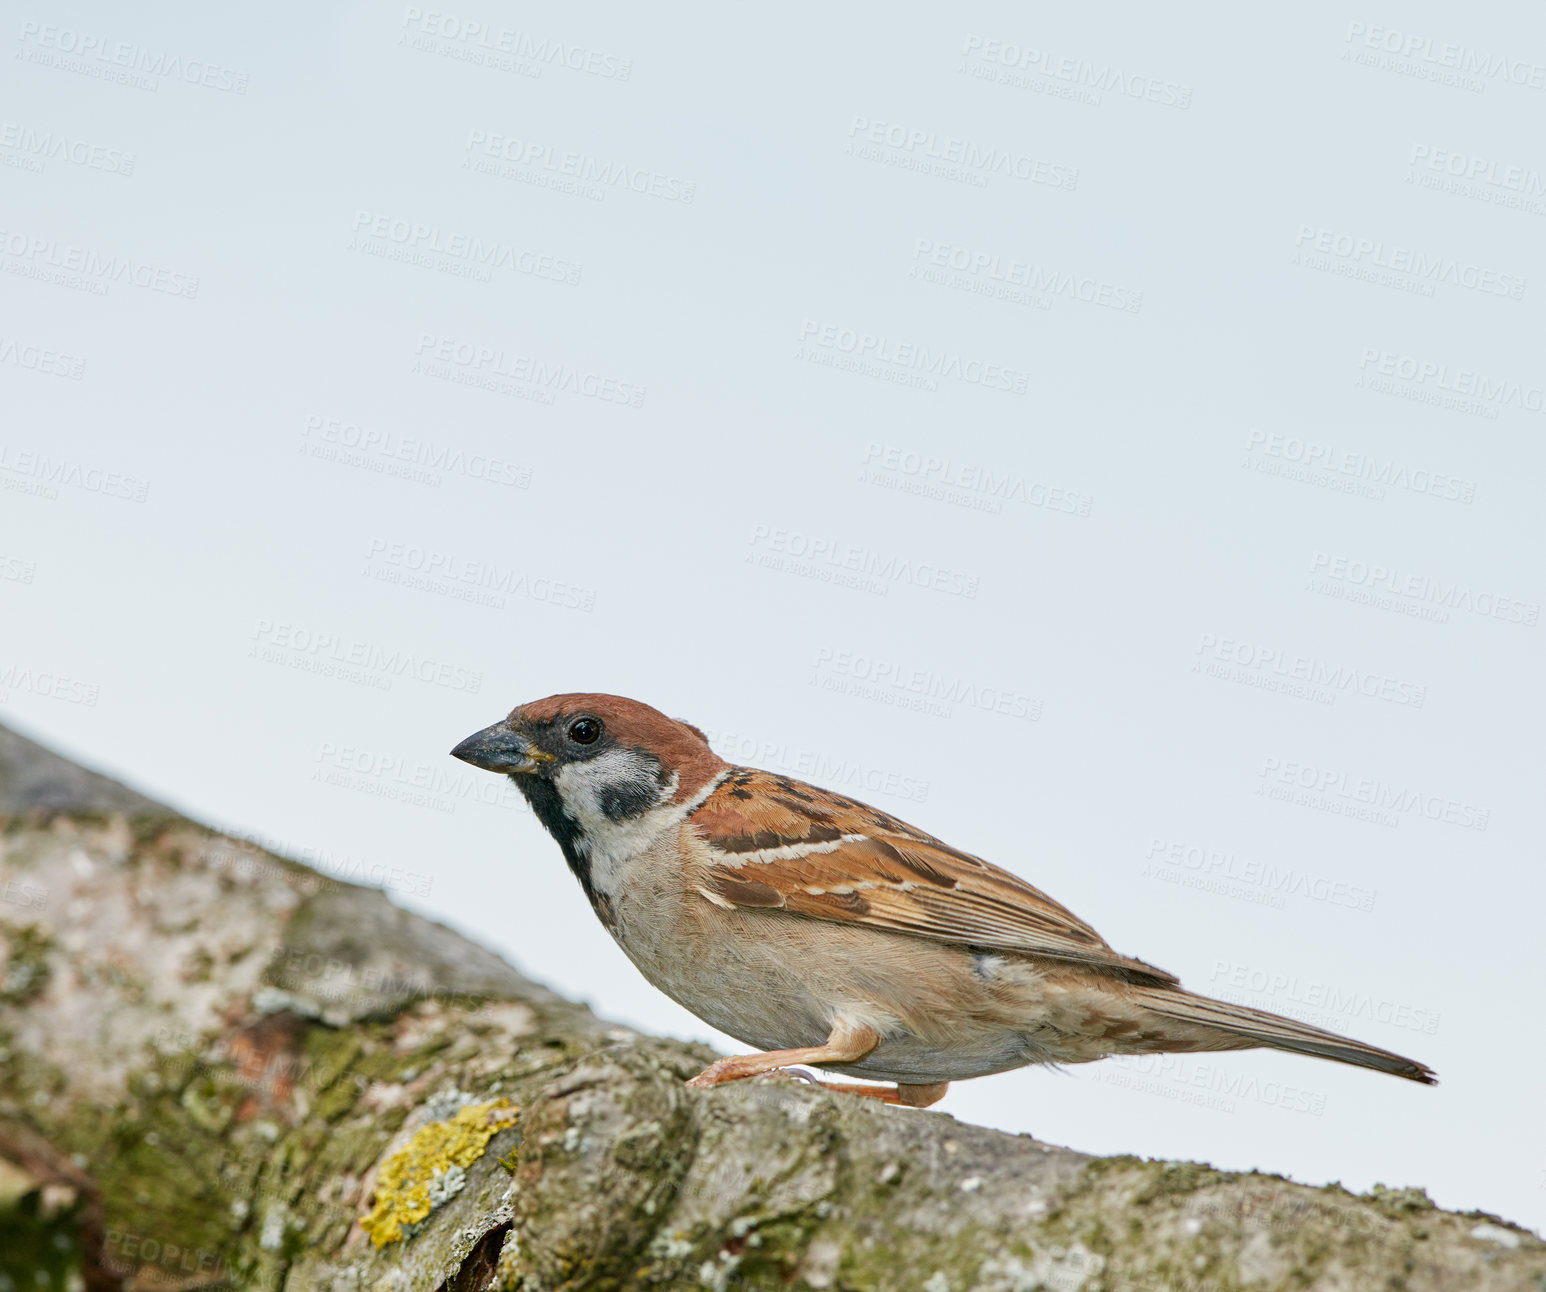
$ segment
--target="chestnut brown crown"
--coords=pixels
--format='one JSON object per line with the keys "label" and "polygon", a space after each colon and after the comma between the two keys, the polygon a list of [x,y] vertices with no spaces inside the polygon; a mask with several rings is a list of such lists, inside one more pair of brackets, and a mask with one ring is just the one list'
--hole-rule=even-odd
{"label": "chestnut brown crown", "polygon": [[486,770],[553,780],[568,766],[621,752],[653,759],[663,778],[677,777],[673,800],[680,801],[691,796],[728,765],[711,750],[703,732],[691,724],[671,718],[651,706],[626,697],[601,693],[560,693],[517,706],[505,718],[460,742],[451,752],[455,757]]}

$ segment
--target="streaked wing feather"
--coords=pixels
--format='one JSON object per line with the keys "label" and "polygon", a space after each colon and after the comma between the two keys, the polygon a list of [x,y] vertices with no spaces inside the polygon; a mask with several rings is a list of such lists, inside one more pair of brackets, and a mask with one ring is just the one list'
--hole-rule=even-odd
{"label": "streaked wing feather", "polygon": [[811,918],[862,924],[953,943],[1038,955],[1116,972],[1138,981],[1175,984],[1174,975],[1113,951],[1094,930],[1053,899],[1011,873],[950,846],[864,804],[773,774],[738,767],[689,819],[714,858],[699,882],[704,898],[721,906],[784,910]]}

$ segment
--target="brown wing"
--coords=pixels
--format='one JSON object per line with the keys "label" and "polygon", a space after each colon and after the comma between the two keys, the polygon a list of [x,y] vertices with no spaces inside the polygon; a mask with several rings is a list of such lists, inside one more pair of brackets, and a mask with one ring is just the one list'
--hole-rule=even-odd
{"label": "brown wing", "polygon": [[1092,928],[1045,894],[1005,870],[957,850],[865,804],[775,774],[737,767],[687,820],[707,845],[711,860],[698,884],[705,899],[727,907],[776,908],[812,918],[864,924],[954,943],[1048,957],[1117,972],[1135,981],[1176,985],[1174,975],[1114,952]]}

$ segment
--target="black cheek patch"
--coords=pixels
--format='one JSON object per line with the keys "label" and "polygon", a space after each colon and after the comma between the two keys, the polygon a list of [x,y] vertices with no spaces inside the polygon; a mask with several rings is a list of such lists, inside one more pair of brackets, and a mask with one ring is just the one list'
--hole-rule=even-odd
{"label": "black cheek patch", "polygon": [[631,780],[625,782],[608,784],[601,787],[598,794],[598,804],[609,821],[621,821],[640,815],[657,805],[659,801],[659,787]]}
{"label": "black cheek patch", "polygon": [[598,804],[609,821],[621,821],[636,817],[660,804],[663,790],[669,782],[669,774],[659,761],[644,751],[635,749],[633,753],[648,767],[644,775],[632,775],[602,785],[597,794]]}

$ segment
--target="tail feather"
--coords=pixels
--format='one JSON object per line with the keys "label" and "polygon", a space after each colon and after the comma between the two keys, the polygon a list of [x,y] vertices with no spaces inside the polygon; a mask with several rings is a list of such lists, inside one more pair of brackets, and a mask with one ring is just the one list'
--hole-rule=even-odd
{"label": "tail feather", "polygon": [[1388,1073],[1427,1085],[1438,1084],[1434,1072],[1424,1064],[1383,1049],[1292,1019],[1254,1008],[1176,990],[1155,987],[1138,989],[1145,1007],[1166,1018],[1216,1029],[1251,1041],[1260,1046],[1324,1058]]}

